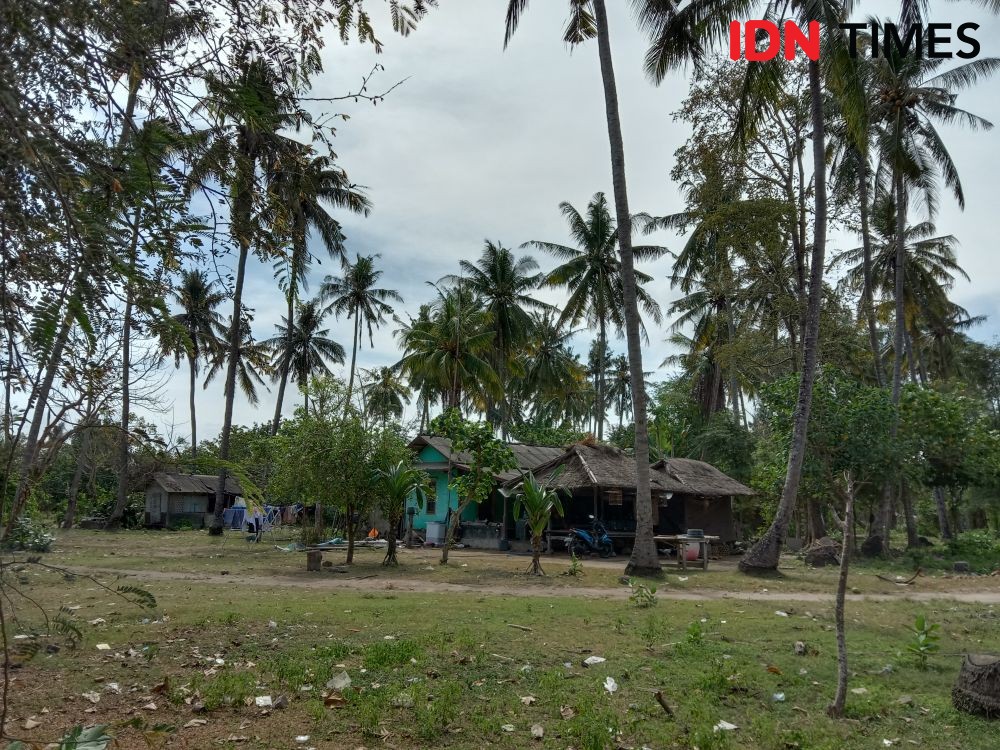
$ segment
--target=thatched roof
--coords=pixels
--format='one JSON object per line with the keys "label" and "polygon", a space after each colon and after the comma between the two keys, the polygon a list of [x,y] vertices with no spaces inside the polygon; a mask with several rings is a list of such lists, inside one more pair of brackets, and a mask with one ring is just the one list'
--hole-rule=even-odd
{"label": "thatched roof", "polygon": [[[532,468],[535,476],[544,483],[572,490],[597,487],[635,490],[637,482],[635,459],[616,448],[606,445],[579,443],[572,446],[557,458]],[[691,459],[676,458],[658,461],[650,467],[650,490],[705,497],[724,497],[754,494],[752,490],[707,463]]]}
{"label": "thatched roof", "polygon": [[[153,475],[152,480],[169,493],[196,495],[215,495],[218,484],[218,475],[208,475],[186,474],[175,472],[158,472]],[[243,491],[238,480],[231,475],[227,474],[226,485],[226,494],[241,495]]]}
{"label": "thatched roof", "polygon": [[[608,488],[635,489],[637,481],[635,460],[617,448],[607,445],[579,443],[570,446],[560,457],[532,469],[535,476],[544,483],[565,488],[570,490],[597,487]],[[656,474],[650,473],[651,490],[669,490]]]}
{"label": "thatched roof", "polygon": [[684,494],[689,494],[705,497],[749,496],[755,494],[751,489],[706,462],[684,458],[669,458],[655,462],[651,468],[654,473],[669,491]]}
{"label": "thatched roof", "polygon": [[[557,447],[529,445],[517,443],[508,443],[507,447],[513,452],[518,468],[498,475],[498,479],[503,482],[521,477],[522,472],[530,470],[543,463],[562,455],[564,449]],[[443,455],[446,459],[450,457],[454,469],[467,470],[472,461],[472,456],[464,452],[452,452],[450,439],[438,436],[418,435],[409,445],[410,449],[416,452],[429,445]],[[447,462],[421,462],[416,465],[425,470],[446,470],[448,466]]]}

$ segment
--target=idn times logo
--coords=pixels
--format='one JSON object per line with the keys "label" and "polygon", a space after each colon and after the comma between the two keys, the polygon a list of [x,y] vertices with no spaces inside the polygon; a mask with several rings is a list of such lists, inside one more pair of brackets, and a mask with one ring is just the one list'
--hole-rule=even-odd
{"label": "idn times logo", "polygon": [[[969,22],[956,25],[949,23],[910,24],[905,29],[892,23],[839,23],[839,28],[846,32],[849,51],[852,57],[859,57],[859,35],[867,30],[870,42],[868,52],[872,58],[897,54],[901,56],[915,55],[919,57],[972,59],[980,54],[981,46],[974,34],[980,29],[979,24]],[[745,59],[754,62],[773,60],[781,51],[786,60],[794,60],[799,50],[811,60],[819,60],[821,31],[819,21],[808,22],[808,32],[804,32],[796,22],[788,20],[783,23],[783,33],[775,22],[767,20],[750,20],[744,23],[733,20],[729,28],[729,55],[731,60]]]}

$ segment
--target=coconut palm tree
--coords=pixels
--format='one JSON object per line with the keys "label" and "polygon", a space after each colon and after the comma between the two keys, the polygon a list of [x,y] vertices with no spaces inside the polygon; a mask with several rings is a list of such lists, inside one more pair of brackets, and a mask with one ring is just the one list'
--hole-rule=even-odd
{"label": "coconut palm tree", "polygon": [[[642,303],[634,263],[632,240],[632,217],[628,202],[624,148],[606,5],[605,0],[569,0],[570,17],[563,39],[573,47],[596,37],[601,72],[611,159],[611,171],[616,213],[618,241],[621,261],[621,281],[624,324],[634,397],[635,425],[635,455],[637,463],[636,533],[632,554],[625,571],[636,573],[645,572],[658,573],[661,569],[653,536],[652,508],[649,481],[649,438],[643,378],[640,307]],[[511,39],[527,6],[527,0],[509,0],[506,17],[505,46]],[[603,392],[598,399],[603,407]]]}
{"label": "coconut palm tree", "polygon": [[442,280],[452,283],[462,283],[483,302],[485,309],[491,317],[494,334],[494,352],[490,362],[500,378],[504,391],[499,403],[488,400],[486,413],[487,419],[498,423],[503,432],[510,426],[511,415],[505,407],[512,377],[521,375],[516,355],[527,343],[533,332],[531,311],[546,309],[550,307],[529,294],[538,287],[542,279],[536,261],[528,255],[518,258],[508,249],[497,243],[487,240],[481,256],[475,263],[465,260],[460,261],[461,276],[451,275]]}
{"label": "coconut palm tree", "polygon": [[396,365],[408,378],[413,387],[432,389],[440,394],[443,410],[461,409],[467,401],[483,407],[487,398],[499,398],[502,394],[501,383],[489,360],[495,335],[491,328],[491,318],[480,301],[463,285],[437,290],[437,298],[432,304],[422,307],[417,317],[406,322],[396,319],[400,326],[395,334],[403,350],[403,357]]}
{"label": "coconut palm tree", "polygon": [[320,298],[329,302],[327,309],[334,312],[338,318],[343,314],[354,319],[351,362],[347,394],[347,403],[351,398],[355,374],[357,351],[363,339],[363,333],[367,330],[370,346],[374,345],[373,339],[374,329],[386,323],[386,316],[392,316],[393,309],[389,302],[403,303],[403,299],[396,290],[375,287],[384,272],[374,266],[379,254],[368,256],[356,256],[355,262],[346,266],[342,277],[327,276],[321,288]]}
{"label": "coconut palm tree", "polygon": [[[330,215],[328,207],[336,207],[368,216],[372,203],[348,178],[346,173],[330,157],[314,155],[312,146],[302,146],[294,158],[280,158],[269,171],[270,186],[280,197],[275,224],[288,235],[290,248],[274,265],[280,286],[285,293],[287,308],[286,321],[294,319],[294,307],[299,295],[299,289],[305,289],[313,257],[306,244],[310,230],[318,235],[329,257],[340,260],[343,266],[347,260],[340,223]],[[285,367],[277,372],[279,384],[271,432],[276,435],[280,422],[285,389],[289,374]],[[295,327],[286,327],[290,336]]]}
{"label": "coconut palm tree", "polygon": [[[234,383],[244,395],[252,406],[257,406],[260,402],[259,387],[266,389],[266,379],[273,375],[271,350],[265,343],[254,341],[248,322],[244,320],[241,327],[240,345],[237,351]],[[231,351],[228,346],[222,345],[212,351],[203,385],[205,389],[223,369],[229,370],[231,359]],[[231,321],[222,325],[223,342],[231,339]]]}
{"label": "coconut palm tree", "polygon": [[542,485],[530,470],[520,484],[512,491],[502,491],[505,495],[514,497],[513,516],[516,520],[523,514],[527,521],[527,526],[531,533],[532,549],[532,561],[528,569],[528,575],[541,576],[545,575],[540,563],[543,535],[549,524],[553,511],[562,517],[564,513],[558,490]]}
{"label": "coconut palm tree", "polygon": [[171,325],[166,328],[161,339],[161,350],[166,354],[172,354],[175,359],[175,366],[179,368],[182,358],[186,358],[189,366],[189,404],[191,424],[191,458],[197,457],[196,383],[201,360],[212,356],[221,346],[224,333],[221,316],[216,309],[226,299],[226,295],[203,270],[191,269],[182,272],[179,284],[171,293],[182,310],[171,317]]}
{"label": "coconut palm tree", "polygon": [[[980,58],[942,72],[943,59],[914,54],[902,55],[893,47],[872,63],[872,86],[876,95],[871,115],[878,127],[877,143],[881,160],[880,169],[886,176],[896,214],[894,285],[895,315],[893,350],[892,398],[894,409],[892,436],[896,434],[902,385],[902,367],[905,348],[906,307],[905,300],[907,247],[906,230],[909,205],[914,193],[923,198],[931,218],[936,207],[938,182],[951,190],[960,207],[964,209],[964,193],[956,167],[937,128],[938,124],[960,123],[975,129],[991,130],[991,123],[955,105],[958,92],[991,75],[1000,67],[1000,58]],[[885,499],[870,532],[870,539],[880,538],[883,551],[888,551],[892,512],[892,495],[885,492]]]}
{"label": "coconut palm tree", "polygon": [[[812,127],[813,165],[814,231],[803,347],[803,364],[786,476],[779,504],[770,528],[742,559],[739,566],[744,572],[776,570],[780,553],[794,511],[804,463],[809,420],[819,347],[819,329],[828,218],[827,199],[826,122],[824,115],[824,77],[834,79],[834,88],[842,99],[841,109],[852,117],[863,110],[864,94],[839,28],[851,0],[801,0],[790,4],[782,0],[692,0],[686,3],[666,3],[655,0],[636,0],[635,7],[640,25],[652,40],[646,56],[646,73],[657,83],[663,82],[668,72],[692,61],[699,64],[710,47],[725,40],[731,19],[747,17],[757,9],[756,17],[781,19],[792,13],[802,29],[812,21],[818,21],[824,33],[822,61],[809,61],[808,70]],[[765,63],[747,63],[745,94],[737,127],[744,139],[753,132],[756,118],[771,97],[781,90],[788,66],[782,60]]]}
{"label": "coconut palm tree", "polygon": [[[607,349],[609,325],[619,332],[626,328],[625,311],[625,288],[622,262],[617,251],[619,235],[606,198],[600,191],[594,195],[584,216],[568,202],[560,203],[560,209],[567,222],[575,247],[550,242],[532,241],[525,244],[553,255],[563,262],[543,277],[543,285],[566,287],[570,297],[563,307],[558,323],[559,327],[586,322],[597,329],[597,345],[600,350]],[[651,276],[634,270],[637,283],[635,294],[645,313],[659,325],[662,319],[659,305],[641,285],[652,280]],[[596,383],[595,421],[598,440],[602,438],[607,407],[603,373],[604,368],[599,368]],[[666,248],[645,245],[632,247],[632,256],[639,260],[653,260],[667,253]]]}
{"label": "coconut palm tree", "polygon": [[199,188],[214,180],[221,182],[229,191],[231,234],[238,249],[232,294],[233,310],[227,330],[226,355],[216,361],[226,363],[224,413],[219,445],[219,458],[222,463],[216,492],[215,517],[209,529],[209,534],[222,535],[223,526],[224,494],[227,471],[225,464],[229,459],[234,402],[238,377],[245,391],[256,392],[252,366],[241,365],[240,352],[252,351],[243,303],[246,268],[251,251],[267,260],[280,252],[273,234],[262,230],[262,206],[276,200],[276,194],[267,191],[263,174],[280,155],[294,153],[293,142],[279,135],[281,130],[294,124],[294,91],[265,60],[245,56],[223,74],[206,79],[208,94],[204,105],[212,121],[205,152],[189,174],[190,184]]}
{"label": "coconut palm tree", "polygon": [[329,329],[321,328],[326,312],[319,300],[311,300],[299,306],[294,322],[285,317],[277,327],[278,335],[263,342],[263,346],[272,353],[272,371],[276,373],[285,372],[304,393],[304,405],[307,413],[309,408],[308,380],[312,377],[330,375],[328,363],[344,364],[345,350],[340,344],[328,337]]}
{"label": "coconut palm tree", "polygon": [[[569,339],[579,331],[559,326],[556,310],[548,310],[542,313],[533,313],[533,326],[534,334],[525,352],[523,370],[520,386],[525,397],[531,404],[531,411],[534,418],[545,418],[561,421],[568,418],[573,422],[579,416],[571,406],[576,399],[567,400],[568,396],[576,390],[571,384],[586,382],[586,371],[568,345]],[[585,413],[593,413],[592,405],[588,405]]]}
{"label": "coconut palm tree", "polygon": [[384,566],[398,566],[397,553],[397,531],[403,517],[407,500],[411,498],[422,508],[425,504],[428,496],[432,493],[432,484],[426,472],[416,469],[403,460],[387,469],[376,469],[375,476],[380,485],[382,498],[381,509],[389,526],[387,550],[383,562]]}
{"label": "coconut palm tree", "polygon": [[365,393],[366,411],[369,416],[384,423],[394,418],[398,420],[402,418],[405,406],[411,402],[411,390],[400,378],[398,370],[391,367],[381,367],[369,372],[370,380],[362,386]]}

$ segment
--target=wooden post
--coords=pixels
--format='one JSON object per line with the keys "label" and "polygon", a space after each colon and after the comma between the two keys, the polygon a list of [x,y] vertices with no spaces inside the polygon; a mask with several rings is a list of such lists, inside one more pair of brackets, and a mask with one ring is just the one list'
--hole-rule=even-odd
{"label": "wooden post", "polygon": [[508,525],[507,521],[508,501],[507,495],[503,494],[502,528],[501,539],[503,541],[508,541]]}
{"label": "wooden post", "polygon": [[322,551],[318,550],[309,550],[307,553],[307,572],[319,571],[321,570],[322,556]]}

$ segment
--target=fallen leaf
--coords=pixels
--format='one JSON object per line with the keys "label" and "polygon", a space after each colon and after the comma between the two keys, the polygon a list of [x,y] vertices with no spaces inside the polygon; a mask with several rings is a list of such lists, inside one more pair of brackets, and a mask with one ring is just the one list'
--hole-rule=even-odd
{"label": "fallen leaf", "polygon": [[781,669],[775,665],[767,665],[767,672],[778,675],[781,675],[782,673]]}
{"label": "fallen leaf", "polygon": [[145,704],[142,708],[145,710],[153,711],[157,710],[157,707],[155,703],[151,702],[147,704]]}
{"label": "fallen leaf", "polygon": [[185,729],[206,725],[208,722],[204,719],[191,719],[181,727]]}
{"label": "fallen leaf", "polygon": [[324,698],[324,703],[325,707],[330,708],[343,706],[347,703],[346,699],[338,693],[332,693]]}
{"label": "fallen leaf", "polygon": [[151,691],[154,694],[159,694],[168,692],[169,688],[169,677],[165,677],[163,681],[159,684],[154,686]]}
{"label": "fallen leaf", "polygon": [[41,722],[36,721],[31,718],[27,718],[22,725],[23,730],[31,730],[40,726],[41,726]]}
{"label": "fallen leaf", "polygon": [[537,702],[537,698],[531,695],[527,695],[529,696],[524,696],[520,698],[521,703],[526,706],[529,706]]}
{"label": "fallen leaf", "polygon": [[567,720],[573,718],[576,714],[575,709],[569,706],[560,706],[560,713],[563,719]]}

